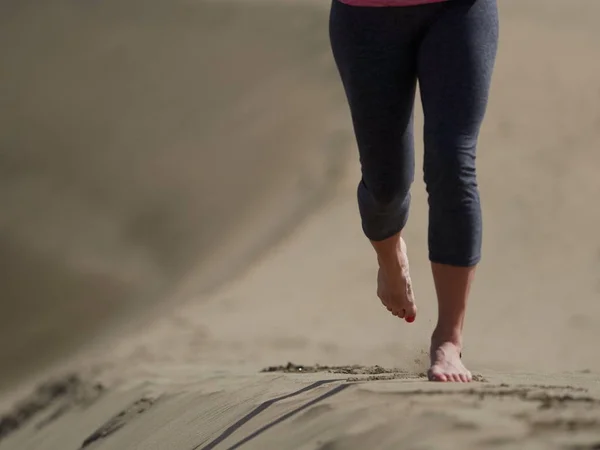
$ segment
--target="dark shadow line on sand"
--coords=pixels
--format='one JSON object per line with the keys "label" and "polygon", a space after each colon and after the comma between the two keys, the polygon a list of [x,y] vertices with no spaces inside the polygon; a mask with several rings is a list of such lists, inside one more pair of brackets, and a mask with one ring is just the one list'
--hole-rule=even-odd
{"label": "dark shadow line on sand", "polygon": [[343,384],[334,388],[322,395],[310,401],[264,426],[232,446],[226,450],[235,450],[242,446],[274,426],[286,420],[296,414],[344,390],[350,386],[350,384]]}
{"label": "dark shadow line on sand", "polygon": [[[222,434],[206,445],[201,448],[201,444],[192,448],[192,450],[212,450],[245,424],[269,407],[275,403],[304,393],[314,389],[320,386],[334,382],[344,381],[346,380],[333,379],[335,380],[321,380],[314,383],[299,390],[264,402],[250,412],[225,430]],[[341,385],[309,403],[288,414],[258,430],[229,449],[237,448],[244,443],[252,439],[267,429],[284,420],[303,409],[336,393],[342,389],[338,389],[348,385]]]}

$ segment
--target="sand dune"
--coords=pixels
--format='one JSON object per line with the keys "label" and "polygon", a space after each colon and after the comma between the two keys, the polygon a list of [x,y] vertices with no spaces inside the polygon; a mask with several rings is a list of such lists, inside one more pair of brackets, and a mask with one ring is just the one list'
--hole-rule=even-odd
{"label": "sand dune", "polygon": [[329,119],[340,98],[326,53],[325,37],[312,31],[326,23],[321,14],[306,12],[291,25],[277,19],[295,11],[261,7],[155,2],[108,2],[77,5],[62,0],[43,3],[3,2],[0,6],[0,50],[3,68],[0,74],[0,148],[1,189],[0,244],[1,283],[4,288],[0,310],[0,364],[14,373],[3,372],[0,381],[24,374],[34,361],[46,362],[81,343],[116,318],[136,314],[167,297],[191,271],[197,288],[206,289],[236,272],[318,202],[343,162],[338,126]]}
{"label": "sand dune", "polygon": [[[346,109],[329,53],[326,34],[327,6],[294,2],[225,4],[184,2],[149,5],[141,15],[136,2],[77,5],[56,2],[38,17],[27,3],[6,2],[0,25],[1,36],[21,36],[21,48],[5,46],[14,67],[33,65],[36,41],[22,29],[77,22],[78,41],[59,33],[47,41],[49,60],[65,62],[46,77],[16,70],[0,71],[2,95],[15,107],[0,110],[13,126],[1,132],[2,158],[2,195],[8,205],[2,220],[3,263],[13,261],[6,283],[31,303],[3,301],[1,318],[7,323],[31,324],[43,320],[31,310],[47,304],[37,294],[61,280],[62,265],[104,278],[70,277],[69,295],[50,303],[47,334],[36,341],[25,325],[3,328],[2,367],[22,374],[42,358],[35,351],[43,340],[63,360],[6,393],[2,403],[8,413],[0,423],[0,449],[340,449],[445,448],[590,449],[600,446],[600,364],[596,358],[600,316],[599,239],[600,211],[597,207],[600,134],[598,34],[593,19],[600,11],[597,1],[580,0],[575,7],[562,1],[503,0],[500,52],[488,118],[481,136],[479,171],[485,211],[485,251],[468,318],[465,359],[478,378],[472,385],[442,386],[424,381],[427,341],[436,314],[426,252],[426,202],[422,181],[415,182],[413,207],[406,235],[420,314],[413,326],[389,316],[375,298],[373,255],[360,230],[354,197],[358,172]],[[101,333],[76,354],[65,352],[82,329],[72,324],[83,310]],[[106,297],[117,304],[127,299],[129,313],[116,334],[114,312],[89,314]],[[86,86],[104,86],[93,120],[82,114],[88,104]],[[98,52],[90,69],[78,65],[91,46]],[[53,159],[41,147],[62,134],[63,145],[53,145]],[[17,344],[26,358],[18,365],[8,357]],[[65,88],[79,103],[66,107]],[[89,291],[100,297],[83,300],[80,293]],[[37,380],[51,382],[35,390]],[[61,341],[55,330],[67,330]]]}

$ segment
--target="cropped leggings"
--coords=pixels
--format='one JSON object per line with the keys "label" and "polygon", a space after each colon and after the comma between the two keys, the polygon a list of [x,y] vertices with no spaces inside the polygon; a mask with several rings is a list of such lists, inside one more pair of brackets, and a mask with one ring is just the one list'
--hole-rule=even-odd
{"label": "cropped leggings", "polygon": [[417,82],[419,86],[424,115],[424,173],[429,205],[429,222],[428,235],[429,257],[432,262],[466,267],[477,264],[481,258],[482,224],[480,201],[476,175],[476,148],[481,125],[485,114],[498,43],[498,16],[496,0],[450,0],[446,2],[407,7],[365,7],[349,6],[334,0],[331,7],[329,28],[332,50],[348,101],[360,157],[362,178],[358,186],[358,203],[364,234],[373,241],[385,240],[403,229],[408,219],[411,185],[414,179],[413,113]]}

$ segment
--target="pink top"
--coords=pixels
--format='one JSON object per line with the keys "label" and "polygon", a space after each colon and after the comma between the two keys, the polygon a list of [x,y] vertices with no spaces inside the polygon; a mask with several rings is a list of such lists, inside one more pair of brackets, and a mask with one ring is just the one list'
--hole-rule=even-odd
{"label": "pink top", "polygon": [[425,4],[442,2],[448,0],[338,0],[348,5],[355,6],[373,7],[394,6],[398,7],[403,6],[412,6]]}

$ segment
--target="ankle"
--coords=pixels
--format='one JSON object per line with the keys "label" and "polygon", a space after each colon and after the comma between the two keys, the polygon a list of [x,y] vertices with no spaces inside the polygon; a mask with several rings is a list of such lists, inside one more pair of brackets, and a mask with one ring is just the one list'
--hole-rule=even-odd
{"label": "ankle", "polygon": [[458,348],[459,350],[462,349],[462,345],[463,341],[462,336],[462,331],[457,327],[446,328],[438,325],[432,334],[431,341],[432,347],[438,347],[443,344],[448,343],[452,344]]}
{"label": "ankle", "polygon": [[400,259],[397,254],[393,255],[385,255],[377,254],[377,261],[380,269],[382,269],[385,273],[390,271],[394,272],[402,267]]}

